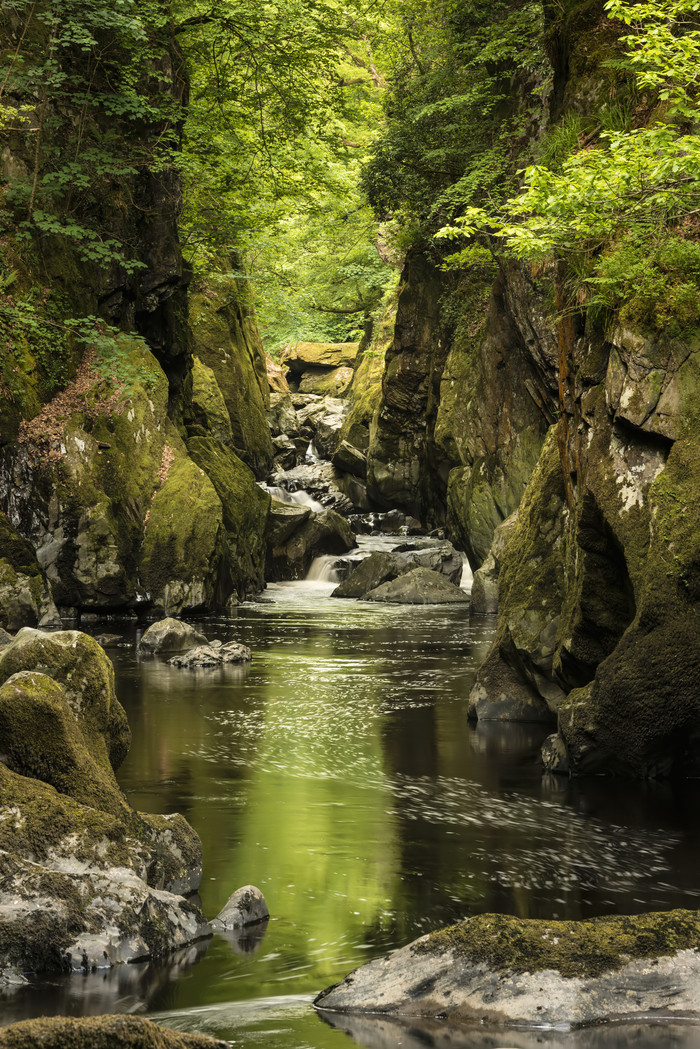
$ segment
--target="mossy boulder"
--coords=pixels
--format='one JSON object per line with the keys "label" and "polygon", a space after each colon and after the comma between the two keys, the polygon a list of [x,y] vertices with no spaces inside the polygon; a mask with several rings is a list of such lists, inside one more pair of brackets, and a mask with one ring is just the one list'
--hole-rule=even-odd
{"label": "mossy boulder", "polygon": [[195,356],[192,363],[191,380],[191,395],[186,406],[186,424],[190,433],[213,437],[233,447],[233,435],[231,422],[227,407],[213,370]]}
{"label": "mossy boulder", "polygon": [[286,348],[281,355],[280,362],[284,368],[297,375],[301,375],[312,369],[323,369],[334,370],[340,368],[353,368],[359,348],[359,343],[327,343],[299,342]]}
{"label": "mossy boulder", "polygon": [[[257,478],[264,478],[272,467],[273,455],[266,413],[269,403],[269,387],[264,352],[256,326],[253,308],[240,282],[221,278],[216,285],[195,292],[190,296],[189,315],[197,358],[212,372],[224,401],[231,427],[232,446],[236,453],[254,472]],[[195,375],[194,392],[195,402],[189,410],[191,414],[201,410],[203,390],[199,381],[203,375],[200,368],[199,378]],[[207,393],[206,398],[211,406],[211,394]]]}
{"label": "mossy boulder", "polygon": [[225,608],[233,590],[222,504],[214,486],[204,471],[182,452],[173,450],[178,446],[173,442],[171,453],[174,459],[165,477],[154,492],[145,524],[145,532],[140,558],[140,577],[154,609],[168,615]]}
{"label": "mossy boulder", "polygon": [[383,583],[367,594],[366,600],[376,602],[410,604],[458,604],[469,605],[469,598],[466,593],[440,573],[428,568],[417,567],[401,573],[396,579]]}
{"label": "mossy boulder", "polygon": [[583,921],[528,920],[503,915],[483,914],[421,938],[401,950],[367,964],[318,996],[314,1003],[319,1010],[414,1017],[441,1017],[447,1021],[510,1025],[575,1026],[603,1022],[621,1016],[631,1018],[662,1010],[665,1015],[700,1015],[700,913],[680,910],[663,913],[606,917]]}
{"label": "mossy boulder", "polygon": [[121,765],[129,749],[131,735],[124,710],[116,697],[112,663],[97,641],[85,634],[74,630],[49,633],[24,627],[18,633],[12,643],[0,650],[0,684],[23,671],[38,671],[52,679],[61,686],[88,742],[92,756],[101,763],[116,769]]}
{"label": "mossy boulder", "polygon": [[140,639],[138,646],[139,652],[145,653],[174,652],[182,652],[207,642],[207,638],[189,624],[173,618],[168,617],[150,625]]}
{"label": "mossy boulder", "polygon": [[85,1018],[57,1017],[32,1019],[15,1023],[0,1029],[0,1049],[84,1049],[87,1045],[92,1049],[224,1049],[228,1043],[222,1042],[203,1035],[182,1033],[161,1027],[146,1018],[125,1015],[106,1016]]}
{"label": "mossy boulder", "polygon": [[565,531],[568,515],[556,429],[552,427],[547,437],[540,460],[528,486],[500,557],[498,605],[498,631],[488,656],[479,670],[470,695],[470,715],[485,720],[553,721],[557,702],[565,694],[554,678],[553,665],[564,584]]}
{"label": "mossy boulder", "polygon": [[212,438],[195,437],[188,440],[188,451],[193,460],[209,478],[221,503],[229,572],[232,586],[241,599],[263,589],[265,579],[264,572],[266,546],[265,537],[266,524],[270,506],[270,496],[259,487],[251,470],[234,452]]}
{"label": "mossy boulder", "polygon": [[113,771],[125,755],[129,728],[114,694],[112,666],[97,642],[76,630],[48,636],[26,628],[3,650],[0,668],[0,745],[5,761],[0,766],[0,849],[3,855],[3,877],[0,881],[0,971],[13,972],[88,969],[164,954],[208,934],[208,928],[199,908],[179,894],[196,890],[201,877],[201,843],[182,816],[141,815],[130,808],[116,781]]}
{"label": "mossy boulder", "polygon": [[0,513],[0,626],[14,632],[24,626],[44,626],[61,624],[53,600],[50,585],[36,559],[33,548],[13,527],[7,517]]}

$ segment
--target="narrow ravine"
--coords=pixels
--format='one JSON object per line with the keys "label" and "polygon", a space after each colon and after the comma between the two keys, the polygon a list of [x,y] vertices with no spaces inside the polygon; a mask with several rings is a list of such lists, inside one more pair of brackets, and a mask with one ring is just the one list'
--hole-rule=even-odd
{"label": "narrow ravine", "polygon": [[[133,728],[133,745],[118,778],[132,806],[149,812],[182,812],[203,839],[205,872],[201,892],[205,914],[213,917],[235,887],[251,882],[262,888],[273,916],[266,930],[254,929],[242,940],[215,939],[176,958],[171,966],[137,965],[40,984],[16,997],[5,1007],[7,1020],[40,1013],[145,1012],[174,1027],[278,1049],[329,1049],[349,1043],[314,1014],[312,995],[362,963],[466,915],[495,911],[533,917],[575,917],[697,905],[700,850],[694,814],[700,793],[697,785],[618,788],[614,798],[602,779],[578,784],[544,775],[536,758],[546,727],[490,723],[470,727],[464,711],[470,684],[493,634],[493,619],[472,616],[461,606],[442,608],[379,605],[330,598],[334,583],[317,580],[270,585],[259,600],[242,605],[233,620],[207,620],[207,635],[239,639],[255,653],[249,668],[186,672],[134,654],[135,627],[119,627],[130,646],[114,650],[118,692]],[[460,1042],[458,1030],[450,1046],[623,1045],[589,1031],[583,1043],[574,1036],[503,1035]],[[400,1044],[399,1035],[381,1035],[363,1020],[355,1033],[362,1045]],[[698,1028],[680,1033],[680,1046],[696,1046]],[[659,1045],[651,1028],[641,1046]]]}

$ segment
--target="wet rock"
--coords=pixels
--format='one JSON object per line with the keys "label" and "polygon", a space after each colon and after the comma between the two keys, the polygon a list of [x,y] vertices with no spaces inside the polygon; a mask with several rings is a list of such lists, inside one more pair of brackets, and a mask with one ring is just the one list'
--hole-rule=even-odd
{"label": "wet rock", "polygon": [[124,1015],[84,1018],[46,1017],[18,1022],[0,1029],[0,1049],[33,1049],[40,1046],[44,1049],[74,1049],[79,1046],[88,1046],[92,1049],[185,1049],[226,1049],[227,1043],[197,1034],[187,1034],[163,1028],[144,1018]]}
{"label": "wet rock", "polygon": [[565,743],[561,737],[555,733],[547,738],[542,746],[541,755],[543,765],[546,771],[564,775],[568,775],[570,771],[569,761]]}
{"label": "wet rock", "polygon": [[271,581],[305,578],[314,559],[320,555],[343,554],[355,547],[355,536],[347,521],[333,510],[326,510],[320,513],[313,513],[293,533],[286,541],[268,548],[267,575]]}
{"label": "wet rock", "polygon": [[493,553],[489,554],[481,567],[474,573],[471,591],[471,611],[476,614],[496,614],[498,610],[498,573]]}
{"label": "wet rock", "polygon": [[424,604],[469,604],[469,597],[465,592],[447,580],[443,574],[421,567],[410,570],[392,581],[384,583],[367,595],[367,600],[391,603]]}
{"label": "wet rock", "polygon": [[75,630],[49,634],[25,628],[0,654],[0,775],[0,853],[3,858],[3,880],[0,886],[0,968],[11,973],[97,968],[166,954],[210,934],[200,909],[180,894],[195,892],[201,878],[201,843],[182,816],[143,815],[132,810],[113,776],[127,751],[130,735],[123,709],[116,699],[112,664],[95,640]]}
{"label": "wet rock", "polygon": [[177,655],[168,660],[168,665],[183,668],[201,668],[221,666],[227,664],[251,662],[252,656],[250,649],[245,646],[235,642],[229,642],[224,644],[217,645],[214,643],[193,648],[182,654]]}
{"label": "wet rock", "polygon": [[151,653],[184,651],[206,642],[206,637],[189,624],[173,618],[169,617],[152,624],[145,632],[138,643],[139,651]]}
{"label": "wet rock", "polygon": [[345,515],[356,509],[350,499],[341,488],[340,476],[330,462],[323,461],[307,462],[299,463],[293,470],[274,474],[270,480],[273,485],[293,493],[302,492],[326,508],[334,510]]}
{"label": "wet rock", "polygon": [[293,469],[297,462],[297,449],[295,444],[287,434],[281,434],[278,436],[274,437],[272,441],[274,452],[274,465],[276,470],[283,471]]}
{"label": "wet rock", "polygon": [[299,435],[299,422],[295,408],[289,393],[271,393],[270,398],[270,406],[267,412],[268,424],[273,437],[285,434],[291,437]]}
{"label": "wet rock", "polygon": [[108,648],[119,647],[123,645],[124,641],[121,635],[105,633],[94,636],[99,645],[104,648]]}
{"label": "wet rock", "polygon": [[660,1010],[666,1015],[700,1014],[700,912],[674,911],[640,916],[599,918],[582,922],[527,920],[498,915],[483,915],[421,938],[399,951],[360,967],[344,980],[320,994],[314,1004],[321,1010],[382,1015],[441,1017],[448,1021],[500,1024],[579,1025],[598,1023],[622,1016],[630,1018]]}
{"label": "wet rock", "polygon": [[212,920],[211,925],[215,931],[239,929],[265,921],[269,918],[269,911],[262,892],[253,885],[247,885],[234,892],[216,918]]}
{"label": "wet rock", "polygon": [[332,597],[361,599],[385,582],[395,578],[400,571],[400,566],[396,557],[391,553],[376,551],[360,562],[332,593]]}
{"label": "wet rock", "polygon": [[283,545],[290,537],[311,515],[311,508],[302,504],[283,502],[272,497],[270,512],[267,525],[266,536],[269,547],[273,550]]}
{"label": "wet rock", "polygon": [[332,456],[332,464],[339,470],[353,475],[364,480],[367,474],[367,463],[366,454],[353,446],[347,440],[341,440]]}
{"label": "wet rock", "polygon": [[428,546],[422,545],[414,547],[410,544],[401,544],[394,548],[393,553],[404,570],[415,567],[422,567],[440,573],[455,585],[459,585],[463,569],[462,555],[447,541],[442,541]]}

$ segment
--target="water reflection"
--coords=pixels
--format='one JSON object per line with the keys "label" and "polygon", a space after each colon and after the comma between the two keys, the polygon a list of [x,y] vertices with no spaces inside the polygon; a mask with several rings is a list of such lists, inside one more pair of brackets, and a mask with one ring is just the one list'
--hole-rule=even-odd
{"label": "water reflection", "polygon": [[[271,586],[261,601],[240,607],[234,620],[208,621],[202,625],[209,638],[240,640],[254,651],[251,665],[196,673],[136,657],[134,649],[114,652],[118,689],[133,728],[133,746],[119,776],[133,806],[149,811],[183,811],[202,837],[205,873],[201,893],[206,914],[213,918],[237,886],[253,882],[264,891],[272,917],[260,943],[243,944],[216,937],[196,967],[177,970],[151,968],[127,987],[119,985],[123,970],[114,971],[103,1008],[154,1011],[182,1029],[207,1031],[241,1044],[293,1049],[349,1046],[347,1035],[322,1023],[310,1009],[311,996],[358,965],[433,928],[490,909],[525,916],[573,918],[589,915],[699,905],[698,786],[662,786],[543,778],[537,755],[546,730],[536,726],[467,723],[466,700],[473,676],[490,643],[494,622],[484,617],[470,621],[463,607],[411,608],[332,600],[329,585],[306,583]],[[553,1042],[549,1035],[483,1035],[456,1045],[614,1049],[616,1035],[606,1030],[599,1039]],[[441,1044],[445,1031],[398,1031],[389,1024],[383,1033],[355,1026],[351,1035],[362,1044]],[[90,996],[75,979],[64,985],[64,1012],[91,1011]],[[684,1030],[678,1046],[696,1046]],[[643,1033],[635,1046],[655,1045]]]}

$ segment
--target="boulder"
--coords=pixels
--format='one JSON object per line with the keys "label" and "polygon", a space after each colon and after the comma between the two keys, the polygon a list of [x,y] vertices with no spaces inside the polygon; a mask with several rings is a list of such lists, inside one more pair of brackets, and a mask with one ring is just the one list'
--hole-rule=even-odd
{"label": "boulder", "polygon": [[226,1049],[228,1043],[198,1034],[188,1034],[164,1028],[145,1018],[126,1015],[107,1015],[87,1018],[57,1017],[32,1019],[14,1023],[0,1029],[0,1049],[71,1049],[88,1046],[92,1049],[172,1049]]}
{"label": "boulder", "polygon": [[12,642],[13,638],[11,634],[4,630],[5,629],[0,628],[0,648],[4,647]]}
{"label": "boulder", "polygon": [[471,918],[451,927],[423,937],[404,948],[360,967],[338,984],[322,992],[315,1000],[315,1008],[332,1012],[443,1018],[447,1022],[562,1027],[601,1023],[621,1016],[631,1018],[659,1011],[666,1017],[700,1014],[700,912],[679,910],[661,913],[599,918],[579,922],[532,920],[489,914]]}
{"label": "boulder", "polygon": [[342,367],[330,370],[317,368],[310,368],[303,373],[298,389],[303,393],[314,393],[323,396],[328,395],[336,397],[343,396],[352,381],[354,373],[352,367]]}
{"label": "boulder", "polygon": [[138,644],[139,651],[152,653],[185,651],[206,642],[206,637],[189,624],[173,618],[168,617],[150,625],[142,636]]}
{"label": "boulder", "polygon": [[478,570],[474,573],[471,591],[471,611],[476,614],[496,614],[498,610],[498,572],[493,554],[489,553],[486,559]]}
{"label": "boulder", "polygon": [[449,541],[444,540],[429,546],[420,545],[415,547],[408,543],[401,544],[394,548],[393,553],[397,557],[399,564],[405,566],[405,569],[416,567],[426,568],[440,573],[455,585],[459,585],[463,569],[463,562],[461,554],[455,549]]}
{"label": "boulder", "polygon": [[265,921],[269,918],[269,911],[262,892],[254,886],[246,885],[233,893],[223,908],[211,923],[212,928],[216,931],[238,929]]}
{"label": "boulder", "polygon": [[359,347],[359,343],[323,343],[302,342],[286,347],[281,356],[280,361],[283,367],[299,376],[311,368],[335,369],[345,367],[352,368],[357,357]]}
{"label": "boulder", "polygon": [[0,513],[0,626],[15,631],[24,626],[60,626],[60,619],[53,600],[50,586],[30,544],[21,537],[5,515]]}
{"label": "boulder", "polygon": [[199,357],[194,355],[190,379],[191,385],[190,397],[186,406],[185,417],[188,433],[214,437],[222,442],[233,446],[234,442],[230,416],[222,393],[213,370],[201,361]]}
{"label": "boulder", "polygon": [[399,574],[400,568],[398,561],[394,554],[382,551],[375,551],[360,562],[332,593],[332,597],[362,599],[382,584],[395,578]]}
{"label": "boulder", "polygon": [[440,573],[421,567],[409,570],[392,581],[384,583],[367,595],[367,600],[390,603],[423,604],[469,604],[469,596]]}
{"label": "boulder", "polygon": [[278,499],[272,498],[271,507],[266,529],[266,537],[269,548],[275,549],[283,545],[290,537],[311,515],[311,508],[302,504],[282,502]]}
{"label": "boulder", "polygon": [[299,422],[295,408],[288,391],[287,393],[271,393],[270,398],[270,406],[267,412],[267,418],[270,431],[273,437],[285,434],[291,437],[297,436],[299,432]]}
{"label": "boulder", "polygon": [[316,557],[327,554],[343,554],[355,547],[355,537],[347,521],[331,509],[318,513],[313,513],[293,533],[286,541],[268,548],[267,575],[268,579],[273,581],[304,578],[308,573],[311,564]]}
{"label": "boulder", "polygon": [[366,454],[353,446],[347,441],[341,440],[333,454],[332,458],[332,462],[335,468],[339,470],[353,475],[362,479],[366,478],[367,470],[367,463]]}
{"label": "boulder", "polygon": [[10,974],[103,968],[122,962],[162,956],[210,934],[200,908],[180,894],[195,892],[201,879],[201,843],[182,816],[145,815],[132,810],[113,776],[128,749],[129,732],[123,710],[116,699],[112,664],[95,640],[75,630],[48,635],[25,627],[0,654],[0,767],[0,853],[3,857],[3,879],[0,885],[0,969]]}
{"label": "boulder", "polygon": [[250,662],[252,655],[250,649],[233,641],[222,645],[213,643],[192,648],[186,652],[175,656],[168,660],[168,665],[183,668],[202,668],[222,666],[226,664]]}
{"label": "boulder", "polygon": [[297,459],[297,449],[293,440],[286,434],[280,434],[272,439],[274,454],[274,468],[279,471],[284,471],[292,469],[296,465]]}

